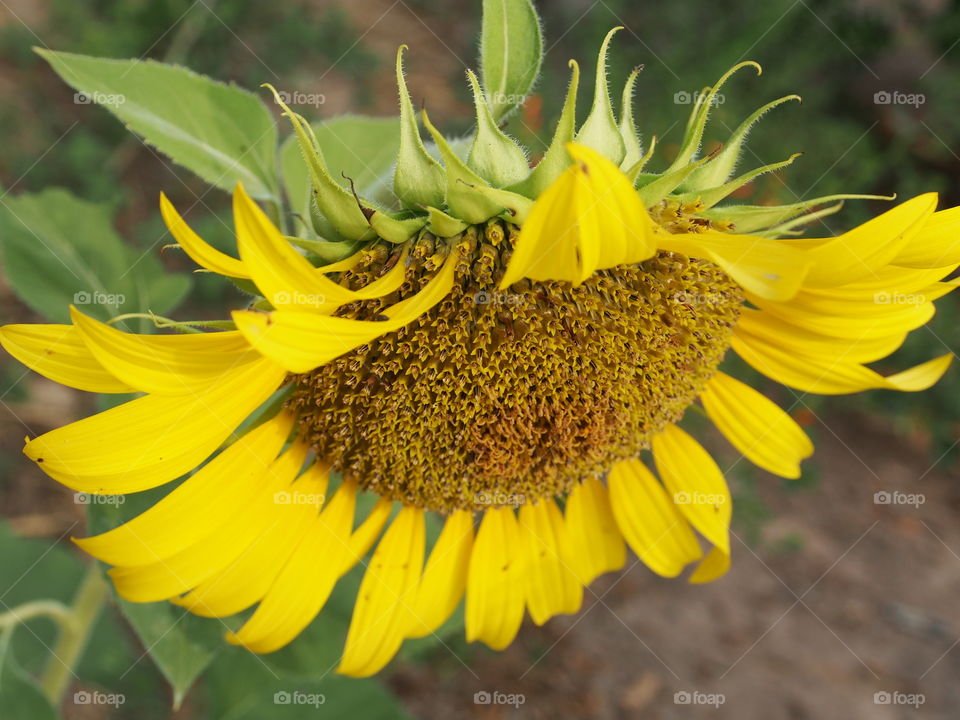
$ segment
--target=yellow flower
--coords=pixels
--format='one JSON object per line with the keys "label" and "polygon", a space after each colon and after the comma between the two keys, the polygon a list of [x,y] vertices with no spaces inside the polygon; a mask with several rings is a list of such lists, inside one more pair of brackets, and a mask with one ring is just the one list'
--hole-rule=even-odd
{"label": "yellow flower", "polygon": [[[287,645],[321,611],[338,579],[375,548],[365,568],[339,672],[367,676],[386,665],[405,639],[434,633],[465,597],[466,636],[500,650],[512,642],[527,611],[536,624],[580,608],[584,588],[601,574],[624,566],[627,545],[657,574],[673,577],[694,563],[690,582],[711,581],[729,568],[731,498],[721,470],[705,450],[676,424],[696,401],[737,450],[765,470],[793,479],[814,448],[788,413],[718,367],[730,348],[760,372],[800,392],[849,393],[876,387],[915,392],[936,383],[950,362],[950,354],[885,378],[865,365],[888,355],[933,314],[933,301],[955,286],[942,280],[960,264],[960,209],[935,212],[936,195],[922,195],[837,238],[777,240],[717,231],[728,227],[697,215],[698,207],[664,200],[647,209],[624,172],[595,150],[571,142],[566,148],[573,163],[538,197],[521,225],[495,218],[443,239],[424,231],[397,245],[378,240],[338,264],[316,268],[288,241],[240,187],[233,197],[239,259],[220,253],[194,234],[164,197],[162,215],[178,243],[204,269],[255,283],[267,305],[233,313],[234,330],[177,335],[127,334],[74,310],[72,325],[11,325],[0,329],[0,343],[27,366],[60,383],[91,392],[144,394],[135,400],[29,440],[24,452],[55,480],[80,492],[135,493],[194,473],[146,512],[119,527],[76,543],[107,565],[119,595],[136,602],[169,600],[203,616],[223,617],[254,608],[229,641],[263,653]],[[445,526],[428,554],[424,513],[443,514]],[[362,490],[379,498],[365,514],[358,510]],[[638,457],[650,450],[656,474]]]}

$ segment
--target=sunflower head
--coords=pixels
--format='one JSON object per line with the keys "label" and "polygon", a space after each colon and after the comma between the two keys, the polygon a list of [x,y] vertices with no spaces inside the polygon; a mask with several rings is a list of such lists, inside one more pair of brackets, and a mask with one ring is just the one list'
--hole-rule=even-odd
{"label": "sunflower head", "polygon": [[[85,493],[139,492],[193,473],[151,509],[111,531],[76,542],[109,565],[117,592],[134,602],[169,600],[207,617],[247,613],[229,641],[263,653],[285,646],[321,611],[339,578],[376,547],[365,568],[339,671],[366,676],[384,667],[405,639],[434,633],[466,597],[466,637],[498,649],[510,644],[527,612],[536,623],[579,609],[584,589],[600,574],[623,567],[628,545],[653,572],[673,578],[691,565],[690,582],[712,581],[729,567],[731,500],[722,470],[680,423],[689,408],[702,409],[741,455],[774,474],[796,478],[813,445],[788,412],[719,368],[731,349],[759,372],[799,392],[838,394],[876,388],[916,392],[931,386],[948,369],[950,354],[887,376],[867,366],[889,355],[934,312],[933,301],[955,287],[944,280],[960,263],[960,211],[936,211],[936,195],[921,195],[836,238],[792,238],[803,224],[837,210],[845,195],[774,206],[721,205],[737,187],[794,159],[736,174],[746,137],[761,115],[797,96],[775,99],[744,120],[718,153],[697,156],[716,93],[732,74],[756,63],[739,64],[698,95],[678,155],[661,173],[646,171],[656,140],[643,150],[630,105],[638,71],[626,80],[618,116],[607,89],[606,55],[616,28],[604,40],[596,66],[596,90],[585,122],[576,123],[577,63],[553,138],[538,163],[499,127],[498,103],[469,72],[477,119],[471,143],[455,146],[421,113],[431,144],[424,143],[397,55],[401,132],[391,198],[376,202],[337,182],[308,123],[284,104],[310,175],[314,203],[300,238],[288,238],[240,186],[233,194],[237,257],[218,251],[197,236],[164,196],[160,210],[175,241],[203,268],[240,282],[257,295],[214,333],[131,335],[74,310],[70,324],[0,328],[2,346],[30,367],[63,384],[93,392],[142,394],[138,399],[28,441],[24,452],[57,481]],[[443,515],[443,531],[428,550],[425,517]],[[371,510],[357,501],[362,490],[377,496]],[[906,304],[877,301],[879,297],[910,297]]]}

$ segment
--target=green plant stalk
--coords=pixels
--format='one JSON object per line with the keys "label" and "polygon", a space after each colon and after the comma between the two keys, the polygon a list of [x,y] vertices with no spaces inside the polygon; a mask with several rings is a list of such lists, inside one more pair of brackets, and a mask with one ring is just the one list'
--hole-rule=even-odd
{"label": "green plant stalk", "polygon": [[74,669],[81,657],[107,595],[107,586],[97,562],[91,562],[71,605],[67,616],[61,619],[59,636],[47,665],[40,679],[40,687],[53,705],[58,706],[63,695],[69,686]]}
{"label": "green plant stalk", "polygon": [[58,601],[48,600],[36,600],[16,607],[0,615],[0,633],[15,626],[43,616],[49,617],[61,625],[70,622],[70,608]]}

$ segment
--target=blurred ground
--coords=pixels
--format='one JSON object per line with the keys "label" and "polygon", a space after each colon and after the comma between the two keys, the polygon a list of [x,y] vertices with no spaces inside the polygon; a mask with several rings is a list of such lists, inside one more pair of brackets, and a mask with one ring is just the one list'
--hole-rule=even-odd
{"label": "blurred ground", "polygon": [[[730,473],[736,494],[734,563],[728,577],[704,588],[655,578],[641,565],[597,582],[582,614],[537,628],[525,624],[517,644],[500,655],[451,644],[470,667],[443,650],[392,671],[389,681],[416,717],[648,718],[711,717],[751,720],[951,718],[957,717],[960,626],[955,600],[960,593],[960,493],[954,443],[958,435],[957,369],[937,392],[908,396],[874,393],[866,399],[805,400],[827,424],[816,423],[817,455],[795,488],[737,465]],[[778,160],[798,149],[807,153],[793,169],[751,184],[745,202],[787,201],[832,192],[899,192],[903,198],[927,189],[939,189],[950,204],[960,203],[960,82],[960,12],[945,0],[881,0],[834,2],[635,3],[620,1],[552,0],[542,3],[549,48],[541,95],[511,129],[528,141],[555,116],[570,55],[582,61],[585,105],[593,56],[605,30],[623,22],[611,74],[618,83],[635,63],[646,63],[636,115],[646,135],[664,135],[656,166],[663,167],[675,148],[688,107],[671,102],[675,92],[696,90],[742,58],[759,58],[767,70],[760,80],[737,79],[719,112],[713,142],[759,104],[792,91],[804,94],[804,106],[779,110],[755,132],[750,165]],[[346,111],[394,113],[393,56],[399,42],[409,43],[408,83],[436,117],[457,132],[469,127],[469,99],[462,77],[463,65],[474,63],[480,1],[434,4],[419,0],[316,0],[255,6],[237,2],[93,2],[81,6],[69,0],[8,0],[0,5],[0,183],[14,193],[60,183],[91,199],[108,199],[121,210],[120,229],[135,243],[152,242],[156,234],[155,198],[161,188],[186,197],[204,187],[142,146],[102,110],[69,102],[72,94],[28,49],[32,45],[120,57],[165,57],[250,87],[282,77],[288,88],[323,94],[327,102],[307,114],[323,117]],[[83,516],[70,494],[22,460],[21,439],[92,411],[90,400],[41,380],[4,359],[0,369],[0,509],[22,535],[55,539]],[[930,333],[922,332],[895,363],[898,368],[960,345],[957,302],[948,297]],[[183,315],[209,316],[233,298],[202,283]],[[875,91],[925,92],[922,108],[891,107],[871,102]],[[474,705],[474,692],[523,693],[522,708]],[[0,321],[37,319],[6,290],[0,288]],[[923,493],[926,502],[916,506],[875,504],[875,492]],[[874,693],[923,693],[921,707],[874,704]],[[676,692],[724,695],[720,707],[677,705]],[[841,230],[880,206],[865,204],[817,231]],[[226,209],[227,197],[213,192],[206,201],[212,213]],[[199,718],[188,701],[178,718]]]}

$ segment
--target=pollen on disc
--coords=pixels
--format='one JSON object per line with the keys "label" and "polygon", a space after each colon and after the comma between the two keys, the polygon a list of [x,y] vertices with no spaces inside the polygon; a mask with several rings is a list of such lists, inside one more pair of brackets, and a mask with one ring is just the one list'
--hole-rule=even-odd
{"label": "pollen on disc", "polygon": [[[567,283],[521,281],[504,291],[497,289],[518,231],[512,224],[494,221],[447,240],[425,234],[414,241],[404,284],[392,297],[342,307],[338,315],[375,320],[383,309],[423,288],[449,252],[459,253],[455,284],[449,296],[413,323],[357,349],[312,372],[294,377],[296,389],[287,404],[299,417],[300,434],[327,463],[369,490],[406,504],[441,511],[516,503],[561,494],[583,479],[604,474],[615,461],[635,456],[664,425],[677,421],[709,380],[726,352],[743,297],[737,286],[717,266],[665,252],[640,264],[599,271],[577,288]],[[355,289],[375,279],[398,259],[401,248],[383,243],[373,247],[364,263],[340,276],[340,282]]]}

